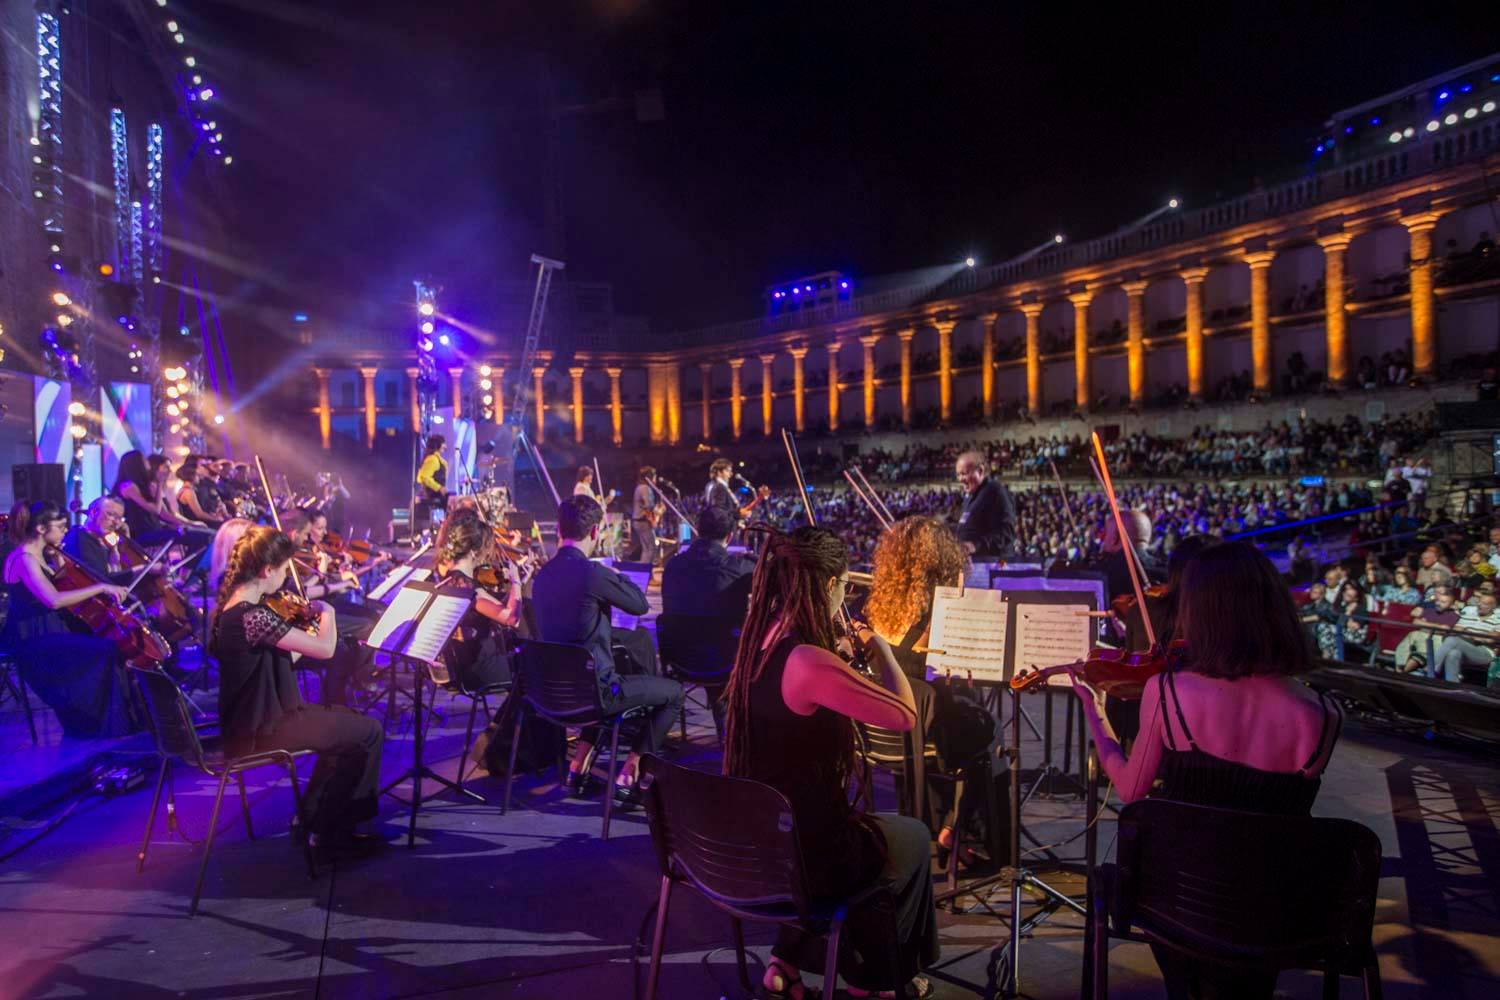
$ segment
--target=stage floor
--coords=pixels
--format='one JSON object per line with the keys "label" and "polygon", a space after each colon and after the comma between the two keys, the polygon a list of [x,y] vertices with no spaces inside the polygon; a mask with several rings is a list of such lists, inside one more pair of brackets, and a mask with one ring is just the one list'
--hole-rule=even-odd
{"label": "stage floor", "polygon": [[[252,776],[250,798],[258,840],[247,839],[235,796],[228,795],[198,917],[186,916],[200,852],[158,825],[145,874],[134,872],[151,786],[110,798],[91,797],[59,826],[0,867],[0,995],[8,997],[594,997],[632,997],[632,945],[658,887],[655,863],[642,814],[617,816],[610,843],[599,841],[599,802],[565,799],[548,778],[520,786],[517,807],[502,817],[496,805],[460,803],[448,795],[423,807],[415,850],[405,848],[406,811],[394,798],[383,799],[379,828],[394,845],[372,858],[329,866],[309,882],[287,832],[290,798],[286,782],[268,771]],[[1500,990],[1500,782],[1491,763],[1350,723],[1325,781],[1316,812],[1359,819],[1379,833],[1387,857],[1375,932],[1388,997],[1488,997]],[[738,997],[727,920],[685,891],[676,895],[661,996],[669,998]],[[942,912],[943,961],[933,973],[940,997],[990,996],[989,960],[1006,931],[1002,921],[978,908],[958,916]],[[0,723],[4,776],[0,804],[16,805],[18,789],[79,767],[96,748],[65,743],[45,710],[38,718],[45,746],[33,749],[16,706],[6,705]],[[1081,920],[1061,912],[1022,945],[1023,994],[1041,999],[1077,996],[1082,950]],[[1161,996],[1154,964],[1143,946],[1118,943],[1111,951],[1112,996]],[[1081,808],[1071,799],[1035,800],[1025,809],[1028,827],[1046,843],[1062,840],[1080,829]],[[444,774],[454,771],[468,703],[441,698],[428,754]],[[178,771],[180,823],[201,839],[214,786]],[[679,759],[704,768],[718,766],[708,715],[698,708]],[[384,769],[394,777],[411,758],[409,726],[389,731]],[[1313,976],[1287,974],[1279,986],[1289,996],[1318,996],[1320,984]],[[0,815],[11,827],[0,846],[3,855],[34,833],[22,820]],[[763,960],[770,934],[750,927],[749,940]],[[501,783],[485,777],[475,786],[497,804]],[[1104,819],[1100,844],[1112,846],[1114,824]],[[1008,908],[1003,890],[991,902],[1002,915]],[[1343,996],[1358,996],[1358,983],[1346,978]],[[1043,701],[1031,698],[1027,710],[1039,717]],[[1040,749],[1028,732],[1028,761]]]}

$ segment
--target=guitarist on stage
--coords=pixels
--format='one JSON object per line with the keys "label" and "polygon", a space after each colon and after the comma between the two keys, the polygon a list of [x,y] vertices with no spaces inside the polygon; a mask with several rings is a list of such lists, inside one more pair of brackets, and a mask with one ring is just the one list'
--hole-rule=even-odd
{"label": "guitarist on stage", "polygon": [[[424,455],[415,480],[419,489],[418,504],[426,513],[425,525],[430,524],[433,510],[446,511],[448,496],[446,488],[448,465],[442,455],[447,442],[441,434],[433,434],[426,439]],[[417,519],[413,515],[412,526],[414,536],[418,526]]]}
{"label": "guitarist on stage", "polygon": [[665,509],[656,485],[656,470],[650,466],[641,466],[637,485],[634,490],[632,506],[632,527],[639,549],[638,561],[654,565],[657,557],[658,545],[655,529]]}
{"label": "guitarist on stage", "polygon": [[737,526],[741,526],[758,504],[770,495],[770,488],[763,486],[754,490],[749,502],[742,505],[733,489],[729,484],[734,475],[732,463],[727,459],[719,458],[712,463],[709,470],[710,480],[705,492],[705,507],[718,508],[725,512]]}

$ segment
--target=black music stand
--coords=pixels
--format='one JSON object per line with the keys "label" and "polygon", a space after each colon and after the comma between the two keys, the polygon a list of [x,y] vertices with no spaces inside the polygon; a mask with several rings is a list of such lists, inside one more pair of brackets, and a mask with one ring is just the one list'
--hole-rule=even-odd
{"label": "black music stand", "polygon": [[447,670],[441,659],[442,651],[472,603],[472,595],[462,591],[446,591],[443,582],[410,581],[395,596],[365,642],[369,648],[390,658],[393,687],[396,667],[403,662],[413,667],[413,759],[410,767],[380,790],[381,795],[391,794],[393,789],[409,780],[412,784],[407,848],[414,848],[417,815],[424,800],[422,793],[422,778],[483,803],[483,797],[438,774],[425,764],[423,757],[426,733],[423,717],[425,709],[424,680],[430,672],[435,686],[447,681]]}

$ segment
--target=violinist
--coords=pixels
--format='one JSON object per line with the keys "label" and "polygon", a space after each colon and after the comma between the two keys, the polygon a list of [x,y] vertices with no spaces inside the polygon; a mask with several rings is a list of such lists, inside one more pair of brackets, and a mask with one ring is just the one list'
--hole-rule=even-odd
{"label": "violinist", "polygon": [[361,642],[370,635],[380,616],[371,609],[350,603],[346,593],[354,587],[349,581],[329,578],[321,574],[316,566],[304,561],[300,553],[318,559],[317,545],[326,531],[326,522],[320,510],[312,508],[306,510],[296,509],[281,512],[280,519],[283,531],[295,546],[293,556],[304,596],[310,600],[327,600],[339,613],[337,629],[339,640],[337,651],[329,656],[320,700],[326,705],[346,704],[349,686],[362,678],[368,678],[373,665],[373,652]]}
{"label": "violinist", "polygon": [[16,504],[9,517],[9,539],[13,547],[3,564],[10,605],[0,643],[13,654],[26,684],[56,713],[65,735],[76,739],[120,736],[137,730],[123,659],[114,641],[87,631],[78,620],[58,613],[92,598],[103,597],[117,601],[125,597],[125,588],[105,581],[73,590],[60,590],[53,584],[49,553],[62,543],[69,518],[52,500]]}
{"label": "violinist", "polygon": [[[1343,715],[1335,702],[1304,685],[1297,677],[1314,666],[1314,655],[1285,583],[1265,555],[1247,542],[1226,542],[1205,547],[1183,570],[1179,591],[1177,634],[1188,645],[1184,668],[1160,672],[1145,684],[1141,705],[1141,732],[1128,757],[1101,715],[1096,696],[1077,671],[1072,675],[1105,772],[1125,803],[1148,795],[1214,807],[1295,816],[1308,816],[1340,731]],[[1211,995],[1272,996],[1275,976],[1255,977],[1238,970],[1194,962],[1154,948],[1171,996],[1208,995],[1203,986],[1217,987]]]}
{"label": "violinist", "polygon": [[177,494],[178,505],[191,519],[216,531],[219,525],[227,518],[222,500],[219,495],[210,473],[194,457],[190,457],[178,467],[177,474],[181,484]]}
{"label": "violinist", "polygon": [[99,577],[120,585],[129,585],[135,574],[125,568],[115,545],[109,538],[125,528],[125,510],[123,502],[118,498],[106,495],[97,498],[89,505],[84,522],[69,529],[62,542],[63,550]]}
{"label": "violinist", "polygon": [[[856,672],[837,652],[835,621],[849,583],[847,546],[826,528],[803,527],[788,535],[770,532],[755,569],[749,609],[728,687],[724,774],[766,782],[787,797],[792,807],[813,900],[844,899],[877,883],[889,888],[895,899],[896,947],[919,969],[937,960],[938,942],[930,869],[930,831],[915,818],[860,812],[854,722],[909,732],[918,718],[912,692],[886,641],[866,627],[856,637],[877,676],[873,681]],[[822,963],[822,941],[783,924],[762,981],[768,996],[795,998],[807,996],[798,970],[808,962]],[[895,990],[898,996],[931,996],[931,984],[921,978],[909,984],[868,981],[857,966],[848,970],[852,996],[867,996],[876,990]],[[864,923],[855,911],[844,932],[854,954],[889,945],[860,939]]]}
{"label": "violinist", "polygon": [[126,521],[133,539],[143,546],[155,546],[179,537],[193,544],[209,544],[212,535],[201,525],[181,517],[168,496],[165,486],[170,474],[170,467],[165,456],[154,454],[147,456],[138,450],[122,455],[112,493],[123,501]]}
{"label": "violinist", "polygon": [[506,586],[503,598],[477,582],[477,577],[497,573],[489,557],[494,548],[494,532],[473,509],[461,509],[443,522],[436,542],[438,575],[474,592],[475,600],[461,622],[454,638],[444,649],[444,658],[454,680],[470,691],[508,683],[511,676],[509,657],[505,651],[501,629],[514,629],[520,623],[522,588],[519,570],[514,562],[505,559],[499,574]]}
{"label": "violinist", "polygon": [[288,576],[294,544],[288,536],[270,527],[251,527],[236,543],[221,581],[210,646],[220,668],[219,711],[226,749],[232,756],[275,749],[318,751],[318,761],[303,797],[303,814],[293,821],[322,852],[365,851],[380,845],[376,837],[356,833],[356,824],[374,818],[383,734],[376,720],[347,710],[305,704],[291,670],[294,658],[328,659],[337,647],[336,614],[328,604],[313,602],[319,617],[312,631],[294,627],[269,607],[266,600],[281,590]]}
{"label": "violinist", "polygon": [[[871,591],[863,610],[872,628],[892,645],[893,654],[909,681],[926,740],[931,739],[945,771],[965,770],[966,784],[984,788],[997,738],[995,719],[964,683],[941,679],[928,683],[925,656],[935,588],[961,582],[968,561],[954,533],[932,517],[911,516],[898,521],[881,536],[874,554]],[[933,806],[933,815],[926,818],[936,834],[941,856],[952,848],[958,816],[954,808],[955,790],[952,781],[929,780],[926,799]],[[974,859],[967,855],[959,860],[966,865]]]}
{"label": "violinist", "polygon": [[341,534],[345,534],[348,526],[346,514],[347,502],[350,497],[350,493],[343,483],[341,476],[337,476],[331,472],[319,472],[316,477],[319,507],[325,514],[330,527]]}

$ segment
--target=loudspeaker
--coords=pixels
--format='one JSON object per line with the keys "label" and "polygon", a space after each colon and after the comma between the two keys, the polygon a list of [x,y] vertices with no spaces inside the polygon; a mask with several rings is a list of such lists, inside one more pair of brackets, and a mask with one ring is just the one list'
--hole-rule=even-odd
{"label": "loudspeaker", "polygon": [[29,503],[41,500],[51,500],[66,511],[67,503],[63,464],[55,463],[28,463],[12,465],[12,483],[13,495],[16,501]]}

